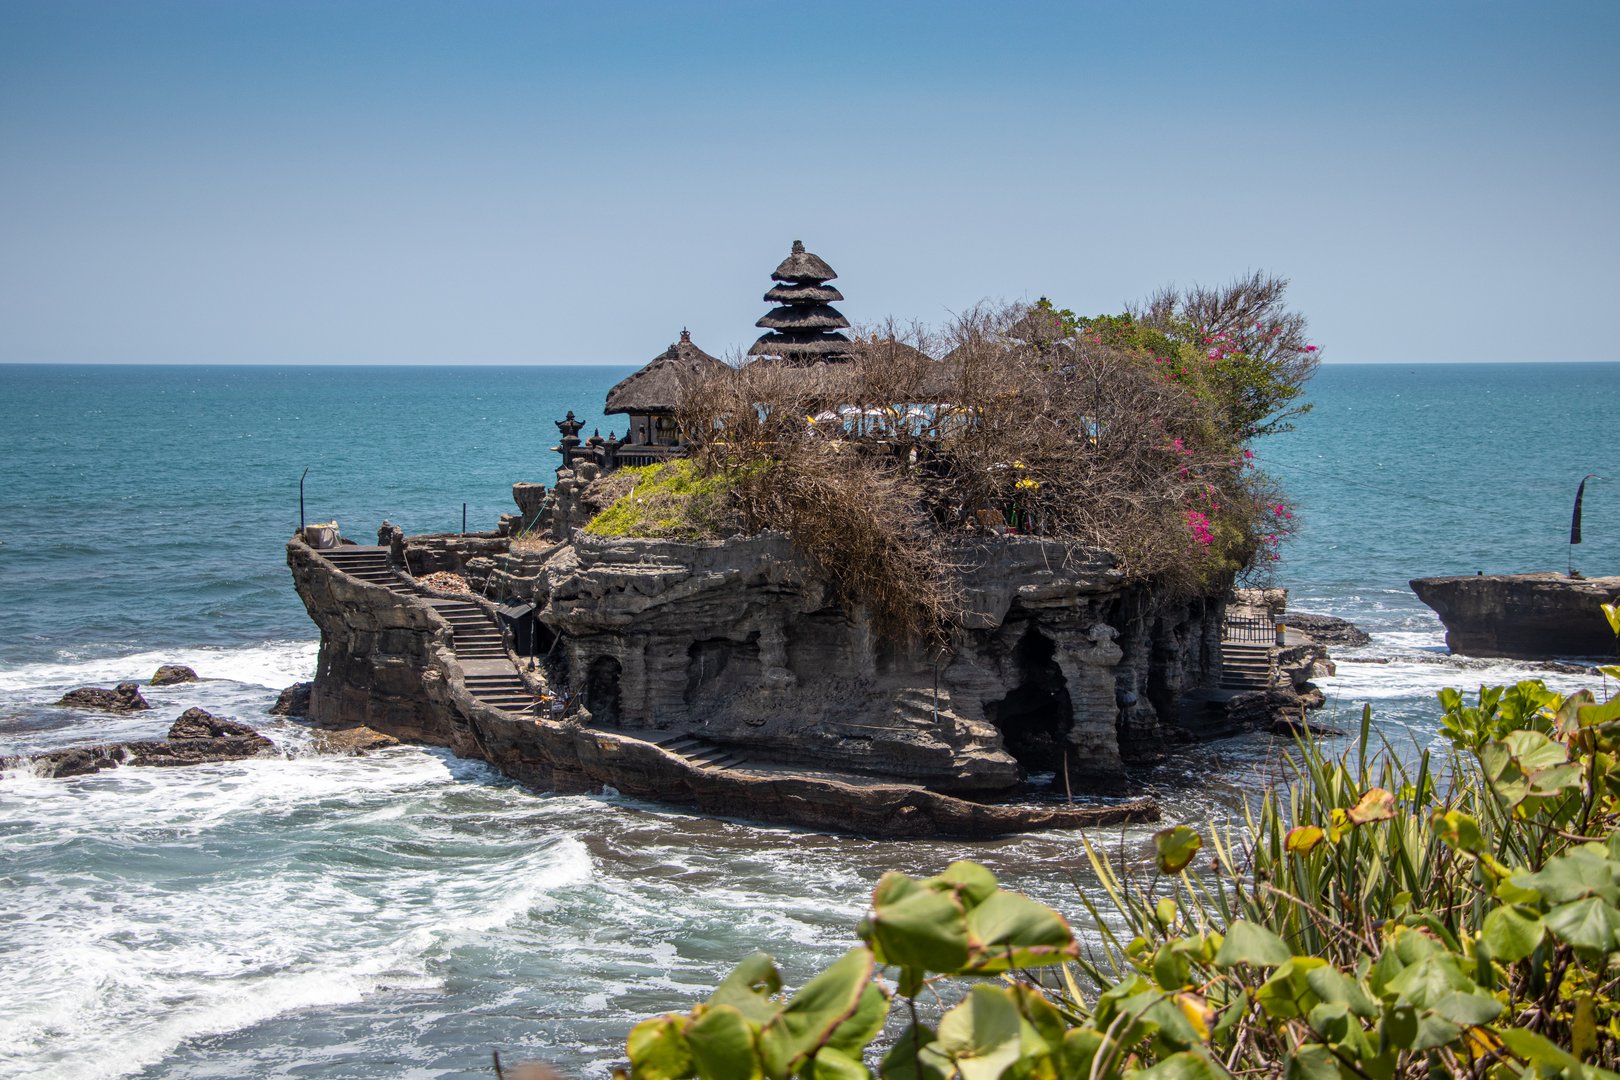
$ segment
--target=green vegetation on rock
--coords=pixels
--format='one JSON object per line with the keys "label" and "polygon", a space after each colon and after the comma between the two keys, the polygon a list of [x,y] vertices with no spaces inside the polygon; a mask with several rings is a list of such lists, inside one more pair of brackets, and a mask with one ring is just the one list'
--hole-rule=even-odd
{"label": "green vegetation on rock", "polygon": [[628,488],[585,525],[585,532],[594,536],[659,538],[684,540],[717,539],[733,533],[732,477],[723,471],[700,470],[692,459],[679,459],[662,464],[621,469],[602,483]]}

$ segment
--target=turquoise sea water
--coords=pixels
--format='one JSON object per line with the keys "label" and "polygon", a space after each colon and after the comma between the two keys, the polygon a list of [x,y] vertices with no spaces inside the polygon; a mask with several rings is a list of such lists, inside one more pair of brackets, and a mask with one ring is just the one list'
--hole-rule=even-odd
{"label": "turquoise sea water", "polygon": [[[955,856],[979,857],[1020,887],[1074,910],[1075,838],[1052,834],[988,843],[884,843],[714,821],[614,797],[555,797],[526,792],[477,764],[408,746],[360,759],[310,756],[300,731],[264,714],[279,688],[312,673],[316,635],[290,586],[281,546],[298,521],[298,477],[307,466],[307,514],[364,541],[384,516],[413,532],[441,530],[492,526],[516,480],[550,481],[557,420],[567,408],[606,433],[601,396],[628,368],[0,367],[0,754],[159,733],[191,704],[263,726],[284,756],[182,770],[127,770],[57,782],[15,773],[0,778],[0,1077],[487,1077],[489,1051],[547,1057],[579,1076],[606,1076],[635,1018],[684,1005],[751,949],[770,949],[797,979],[843,950],[870,886],[889,867],[928,873]],[[1386,734],[1430,742],[1434,689],[1543,674],[1506,662],[1459,662],[1444,655],[1439,625],[1404,584],[1415,575],[1565,568],[1570,502],[1583,473],[1614,477],[1588,488],[1581,570],[1620,574],[1620,365],[1327,366],[1312,385],[1315,412],[1255,450],[1300,505],[1302,525],[1277,572],[1297,608],[1348,616],[1375,637],[1330,679],[1327,718],[1346,722],[1370,701]],[[1178,821],[1219,818],[1275,767],[1280,747],[1255,735],[1181,753],[1142,778]],[[153,712],[111,719],[49,705],[68,687],[148,676],[160,662],[191,663],[205,681],[151,692]]]}

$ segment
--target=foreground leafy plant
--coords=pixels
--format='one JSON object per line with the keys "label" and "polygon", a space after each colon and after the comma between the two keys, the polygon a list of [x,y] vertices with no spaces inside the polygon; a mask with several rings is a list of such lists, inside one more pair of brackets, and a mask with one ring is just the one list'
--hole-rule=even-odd
{"label": "foreground leafy plant", "polygon": [[[1290,783],[1262,797],[1238,835],[1174,826],[1154,836],[1154,873],[1143,883],[1087,844],[1104,896],[1081,896],[1100,944],[1083,954],[1067,922],[1056,911],[1000,887],[984,868],[962,861],[926,881],[890,873],[879,882],[857,946],[789,998],[769,957],[751,956],[701,1006],[638,1024],[629,1041],[631,1075],[649,1080],[869,1076],[905,1078],[1216,1077],[1616,1077],[1620,1001],[1620,696],[1600,704],[1588,690],[1562,697],[1537,682],[1481,689],[1475,703],[1442,691],[1443,729],[1454,747],[1435,770],[1426,752],[1411,767],[1373,740],[1366,710],[1357,742],[1341,760],[1301,743]],[[880,1056],[873,1046],[898,1000],[906,1023]]]}

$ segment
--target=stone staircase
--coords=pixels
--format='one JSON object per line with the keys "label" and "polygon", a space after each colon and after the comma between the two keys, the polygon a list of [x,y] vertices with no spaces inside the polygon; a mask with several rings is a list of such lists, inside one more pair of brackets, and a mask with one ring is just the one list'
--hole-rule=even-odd
{"label": "stone staircase", "polygon": [[1268,689],[1272,680],[1272,658],[1273,650],[1270,646],[1257,644],[1222,642],[1223,659],[1221,689],[1243,692]]}
{"label": "stone staircase", "polygon": [[416,595],[413,591],[395,571],[390,563],[388,547],[344,545],[339,547],[322,550],[318,553],[343,572],[366,582],[382,586],[401,595]]}
{"label": "stone staircase", "polygon": [[695,768],[705,771],[731,769],[748,766],[750,762],[746,756],[735,751],[727,750],[691,734],[679,734],[652,741],[667,752],[682,759]]}
{"label": "stone staircase", "polygon": [[343,546],[318,552],[343,573],[431,605],[452,627],[452,645],[462,669],[466,689],[476,700],[495,709],[516,714],[530,713],[539,703],[538,697],[526,684],[507,653],[500,627],[480,606],[469,601],[423,597],[392,568],[387,547]]}

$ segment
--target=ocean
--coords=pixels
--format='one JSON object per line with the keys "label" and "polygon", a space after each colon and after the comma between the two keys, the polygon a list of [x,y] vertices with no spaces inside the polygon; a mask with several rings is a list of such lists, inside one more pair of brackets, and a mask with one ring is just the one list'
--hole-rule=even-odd
{"label": "ocean", "polygon": [[[576,1077],[606,1078],[638,1018],[691,1004],[751,950],[775,953],[793,985],[846,949],[871,887],[886,869],[931,874],[956,857],[980,859],[1008,882],[1078,917],[1088,877],[1076,835],[1048,834],[991,841],[882,842],[715,820],[622,797],[537,794],[439,750],[403,746],[362,757],[315,756],[298,726],[266,714],[281,687],[312,675],[318,637],[291,587],[282,545],[298,524],[301,474],[308,520],[334,520],[364,543],[384,518],[417,532],[491,527],[519,481],[551,481],[557,420],[570,408],[592,429],[616,430],[599,412],[604,392],[631,367],[0,366],[0,755],[161,734],[190,705],[255,724],[278,743],[280,756],[184,769],[128,769],[59,781],[15,771],[0,777],[0,1078],[489,1078],[491,1055],[546,1058]],[[1620,364],[1326,365],[1309,388],[1314,411],[1254,450],[1299,506],[1301,527],[1275,571],[1296,609],[1345,616],[1373,634],[1371,646],[1343,651],[1320,720],[1349,729],[1369,702],[1381,733],[1403,747],[1434,744],[1436,689],[1541,676],[1565,691],[1588,681],[1513,662],[1449,658],[1438,622],[1405,585],[1411,576],[1566,569],[1570,507],[1580,477],[1595,472],[1574,564],[1589,575],[1620,572]],[[1172,821],[1226,821],[1244,792],[1276,775],[1286,745],[1255,734],[1178,752],[1142,777]],[[151,676],[166,662],[194,666],[202,682],[147,691],[153,711],[114,718],[51,705],[68,688]],[[1139,860],[1149,828],[1106,837]]]}

